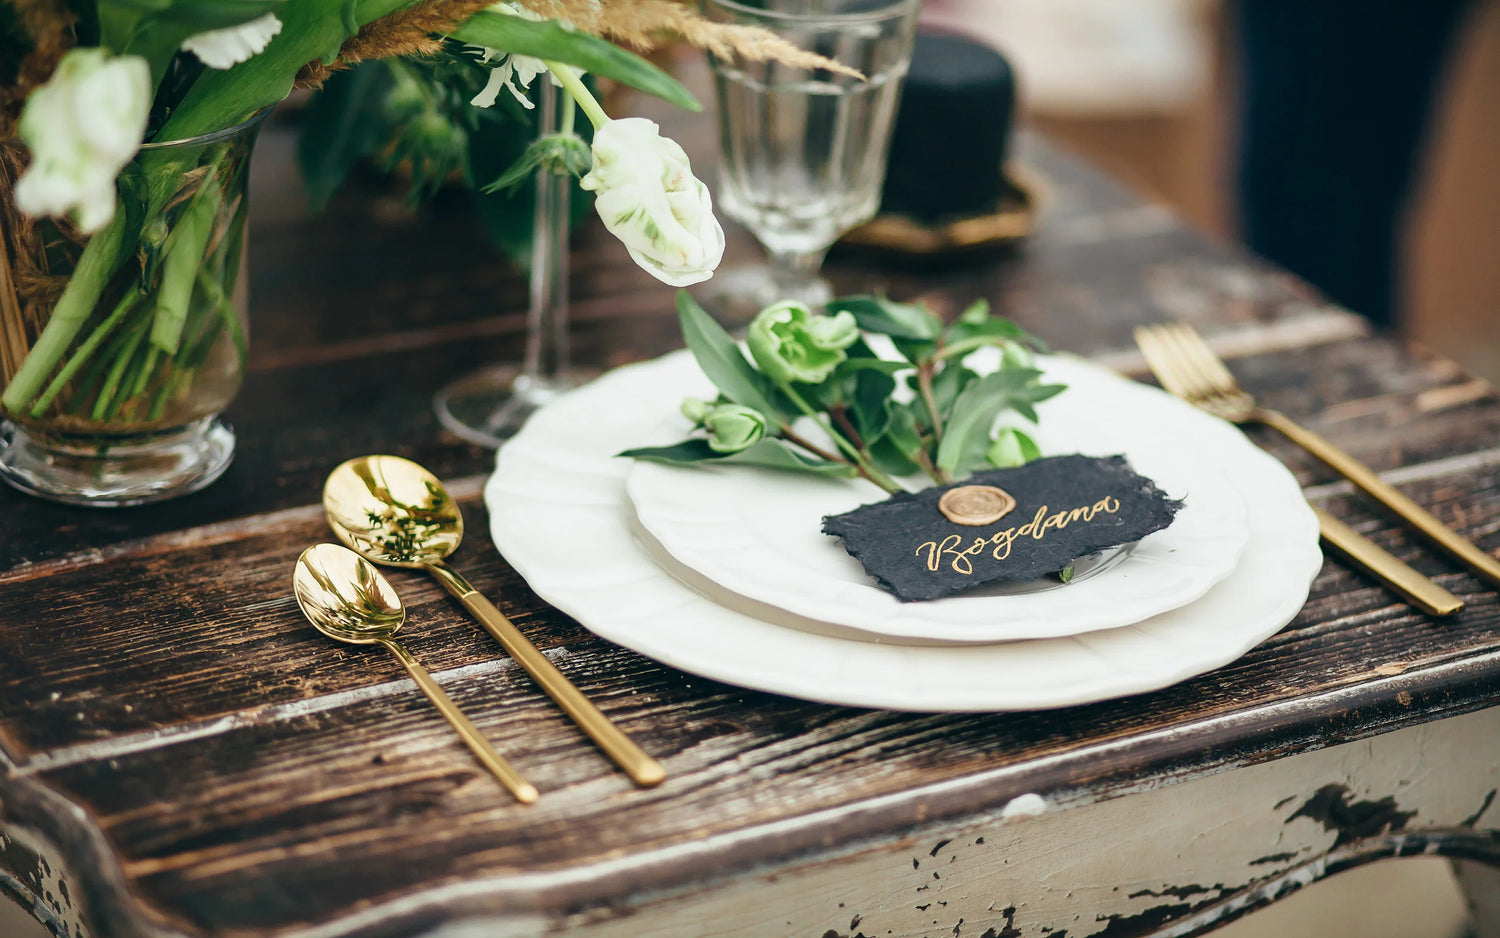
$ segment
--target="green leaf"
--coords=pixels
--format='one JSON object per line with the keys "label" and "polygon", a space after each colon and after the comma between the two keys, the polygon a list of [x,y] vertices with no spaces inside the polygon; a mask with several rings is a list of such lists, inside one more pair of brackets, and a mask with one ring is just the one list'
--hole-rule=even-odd
{"label": "green leaf", "polygon": [[877,467],[888,474],[899,477],[913,474],[919,471],[918,457],[924,450],[924,442],[910,409],[899,405],[888,405],[890,418],[885,435],[872,443],[869,447],[870,454]]}
{"label": "green leaf", "polygon": [[864,331],[884,334],[896,339],[904,339],[919,342],[936,342],[942,331],[942,321],[921,305],[896,303],[880,296],[855,296],[832,301],[826,306],[830,314],[847,311],[853,314],[859,327]]}
{"label": "green leaf", "polygon": [[907,361],[894,361],[876,358],[849,358],[839,364],[833,373],[832,379],[836,381],[864,371],[874,371],[888,376],[912,369],[913,365]]}
{"label": "green leaf", "polygon": [[1024,402],[1026,386],[1041,374],[1033,369],[1011,369],[993,373],[970,384],[955,401],[938,450],[936,465],[941,470],[955,473],[977,437],[987,444],[991,425],[999,413],[1019,400]]}
{"label": "green leaf", "polygon": [[890,476],[898,478],[917,474],[921,469],[891,437],[886,435],[867,447],[870,459],[876,468]]}
{"label": "green leaf", "polygon": [[689,349],[705,374],[725,396],[736,403],[756,409],[777,423],[784,424],[789,422],[784,410],[773,402],[776,395],[768,380],[750,364],[738,346],[721,326],[709,316],[685,289],[677,292],[677,310],[682,334]]}
{"label": "green leaf", "polygon": [[687,89],[665,72],[643,59],[599,37],[562,27],[554,21],[536,22],[511,15],[481,11],[459,26],[451,35],[456,39],[506,52],[521,54],[578,67],[598,76],[610,78],[694,112],[701,110],[701,105]]}
{"label": "green leaf", "polygon": [[944,332],[943,358],[960,357],[984,345],[1001,345],[1008,341],[1018,342],[1040,352],[1047,351],[1046,343],[1007,319],[990,315],[989,302],[981,298],[964,311]]}
{"label": "green leaf", "polygon": [[849,402],[851,419],[862,440],[869,444],[884,435],[891,420],[889,398],[896,385],[892,377],[878,371],[863,371],[857,375]]}
{"label": "green leaf", "polygon": [[390,84],[389,74],[381,63],[371,60],[344,72],[335,73],[313,99],[307,110],[298,142],[298,159],[306,188],[310,208],[315,212],[322,211],[359,161],[373,155],[382,143],[384,124],[381,101]]}
{"label": "green leaf", "polygon": [[100,7],[115,5],[134,9],[143,14],[146,20],[145,29],[162,24],[182,25],[194,33],[237,26],[269,13],[277,12],[285,0],[172,0],[165,2],[158,0],[105,0]]}
{"label": "green leaf", "polygon": [[779,469],[849,477],[855,474],[853,467],[801,453],[782,439],[764,439],[744,450],[730,454],[717,453],[710,448],[707,440],[694,438],[668,446],[639,448],[623,451],[618,456],[654,461],[674,465],[690,465],[708,463],[750,465]]}
{"label": "green leaf", "polygon": [[959,396],[978,378],[977,372],[956,363],[950,363],[939,371],[932,383],[934,402],[939,412],[946,420]]}
{"label": "green leaf", "polygon": [[1067,385],[1044,385],[1034,384],[1020,390],[1016,395],[1011,405],[1015,410],[1032,423],[1037,423],[1039,419],[1033,405],[1050,398],[1066,389]]}

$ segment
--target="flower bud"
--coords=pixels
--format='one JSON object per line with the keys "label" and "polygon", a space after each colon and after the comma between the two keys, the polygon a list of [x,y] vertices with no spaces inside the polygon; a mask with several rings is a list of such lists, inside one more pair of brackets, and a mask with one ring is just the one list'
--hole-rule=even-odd
{"label": "flower bud", "polygon": [[837,366],[847,358],[844,351],[859,338],[859,330],[853,315],[845,310],[833,316],[816,316],[805,306],[795,301],[783,301],[761,311],[752,322],[747,333],[747,343],[752,356],[763,372],[780,384],[795,382],[816,384],[826,380]]}
{"label": "flower bud", "polygon": [[50,80],[31,94],[19,120],[19,134],[31,150],[31,163],[14,188],[15,202],[22,212],[35,216],[72,216],[84,233],[94,232],[110,222],[115,210],[115,179],[122,168],[135,156],[145,132],[153,95],[149,64],[138,55],[113,56],[99,48],[74,48],[62,58]]}
{"label": "flower bud", "polygon": [[688,158],[678,143],[659,135],[658,124],[643,118],[613,119],[596,130],[592,143],[593,169],[579,182],[583,188],[596,192],[595,206],[607,229],[625,245],[635,263],[666,284],[681,287],[707,280],[721,261],[725,245],[724,234],[713,214],[708,188],[692,174]]}
{"label": "flower bud", "polygon": [[710,434],[708,444],[713,451],[724,454],[730,454],[742,451],[760,441],[764,436],[766,425],[766,417],[755,409],[736,404],[725,404],[713,407],[704,417],[702,422]]}
{"label": "flower bud", "polygon": [[681,405],[681,413],[696,426],[702,424],[705,418],[715,405],[710,402],[696,398],[685,398]]}

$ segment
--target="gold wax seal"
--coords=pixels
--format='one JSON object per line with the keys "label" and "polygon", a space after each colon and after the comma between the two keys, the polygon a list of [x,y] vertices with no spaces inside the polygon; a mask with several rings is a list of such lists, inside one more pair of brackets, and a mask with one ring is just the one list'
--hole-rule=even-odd
{"label": "gold wax seal", "polygon": [[985,485],[967,485],[950,489],[941,496],[938,505],[939,510],[953,523],[970,526],[983,526],[998,520],[1016,507],[1016,500],[1001,488]]}

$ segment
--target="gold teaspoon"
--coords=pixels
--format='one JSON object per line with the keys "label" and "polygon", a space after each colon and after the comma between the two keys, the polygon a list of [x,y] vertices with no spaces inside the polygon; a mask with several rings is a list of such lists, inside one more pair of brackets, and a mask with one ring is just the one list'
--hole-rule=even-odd
{"label": "gold teaspoon", "polygon": [[324,543],[306,549],[297,561],[293,579],[294,594],[303,612],[318,631],[338,641],[359,644],[379,644],[387,647],[487,769],[522,803],[534,803],[539,793],[492,746],[427,672],[393,636],[405,620],[405,610],[393,588],[375,568],[352,551],[338,545]]}
{"label": "gold teaspoon", "polygon": [[396,456],[378,455],[354,458],[335,468],[325,484],[323,503],[331,527],[341,541],[369,560],[379,564],[427,570],[449,594],[455,597],[601,749],[640,786],[654,786],[665,778],[665,769],[623,733],[540,652],[515,625],[445,561],[462,541],[463,521],[457,506],[438,478],[416,463]]}

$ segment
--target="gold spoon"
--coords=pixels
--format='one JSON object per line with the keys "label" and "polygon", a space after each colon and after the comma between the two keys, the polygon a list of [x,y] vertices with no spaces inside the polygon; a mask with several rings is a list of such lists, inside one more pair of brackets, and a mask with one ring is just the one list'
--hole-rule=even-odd
{"label": "gold spoon", "polygon": [[335,640],[357,644],[381,644],[391,652],[483,764],[521,803],[533,803],[538,797],[537,789],[528,782],[495,750],[428,673],[393,636],[405,620],[405,610],[393,588],[368,562],[344,547],[326,543],[307,548],[297,560],[293,581],[294,592],[302,611],[318,631]]}
{"label": "gold spoon", "polygon": [[338,538],[365,558],[378,564],[427,570],[483,626],[595,743],[640,786],[655,786],[665,778],[665,769],[612,723],[495,606],[446,563],[446,557],[459,547],[463,533],[462,517],[453,499],[435,476],[414,462],[396,456],[378,455],[354,458],[335,468],[325,484],[323,502],[329,523]]}

